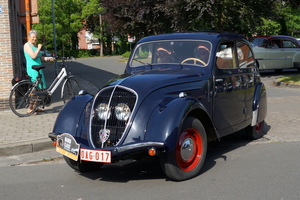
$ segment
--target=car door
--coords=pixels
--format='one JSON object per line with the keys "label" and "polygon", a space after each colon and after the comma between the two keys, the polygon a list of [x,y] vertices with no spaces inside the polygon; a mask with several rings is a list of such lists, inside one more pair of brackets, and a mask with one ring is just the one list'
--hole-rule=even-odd
{"label": "car door", "polygon": [[251,119],[252,115],[252,111],[253,97],[255,88],[255,84],[256,80],[259,77],[255,77],[255,73],[254,72],[259,69],[257,69],[255,63],[254,55],[248,43],[242,40],[238,40],[236,44],[237,48],[237,55],[239,68],[242,81],[241,80],[242,88],[245,93],[245,99],[244,104],[245,102],[244,111],[244,121],[249,120]]}
{"label": "car door", "polygon": [[216,54],[216,58],[214,74],[214,95],[213,120],[216,128],[221,136],[234,132],[234,126],[244,121],[244,110],[245,106],[244,99],[245,97],[242,84],[242,80],[236,60],[236,54],[234,41],[224,41],[219,44],[218,49]]}
{"label": "car door", "polygon": [[286,63],[286,56],[283,46],[282,48],[282,43],[280,39],[270,39],[265,50],[266,50],[265,58],[267,61],[267,65],[266,65],[268,69],[278,69],[287,68]]}
{"label": "car door", "polygon": [[282,41],[284,51],[285,53],[285,59],[286,57],[285,63],[286,67],[291,68],[293,67],[293,62],[295,54],[300,52],[299,44],[298,46],[294,41],[287,39],[283,39],[283,43]]}

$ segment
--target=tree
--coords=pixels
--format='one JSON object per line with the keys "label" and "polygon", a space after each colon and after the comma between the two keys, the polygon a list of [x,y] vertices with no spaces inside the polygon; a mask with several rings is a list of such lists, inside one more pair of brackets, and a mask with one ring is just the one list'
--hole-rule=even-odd
{"label": "tree", "polygon": [[261,17],[272,15],[272,9],[274,8],[276,0],[271,0],[267,1],[263,0],[114,0],[113,4],[111,0],[102,0],[104,6],[107,14],[105,19],[111,26],[113,31],[126,33],[142,33],[146,35],[178,31],[201,30],[209,29],[222,30],[237,32],[247,35],[251,35],[256,27],[262,24],[262,20]]}
{"label": "tree", "polygon": [[[83,2],[82,0],[55,0],[55,4],[54,8],[55,12],[55,23],[57,39],[57,45],[60,49],[69,48],[67,49],[75,48],[78,42],[77,37],[78,32],[82,26],[80,19],[81,19],[81,10]],[[38,0],[39,11],[40,21],[41,23],[33,25],[33,28],[39,31],[40,35],[46,35],[46,42],[45,44],[46,48],[53,49],[53,42],[54,38],[53,31],[51,6],[52,4],[52,0]]]}
{"label": "tree", "polygon": [[103,26],[101,13],[103,10],[99,1],[100,0],[86,0],[82,10],[82,14],[81,16],[83,20],[84,18],[87,24],[87,25],[93,34],[93,36],[99,38],[100,48],[100,56],[103,56],[103,43],[104,39],[103,30]]}

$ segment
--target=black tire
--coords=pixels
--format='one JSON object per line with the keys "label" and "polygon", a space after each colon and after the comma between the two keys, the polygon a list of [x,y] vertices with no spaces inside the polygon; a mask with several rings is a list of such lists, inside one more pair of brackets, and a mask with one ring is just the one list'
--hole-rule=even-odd
{"label": "black tire", "polygon": [[[9,104],[11,109],[13,113],[20,117],[24,117],[32,115],[35,112],[39,105],[39,103],[34,103],[31,101],[31,97],[30,93],[35,90],[36,90],[33,85],[33,83],[29,81],[27,81],[23,82],[17,83],[11,91],[9,98]],[[33,105],[32,110],[31,112],[27,112],[30,105],[31,104]]]}
{"label": "black tire", "polygon": [[[198,175],[203,165],[206,156],[207,148],[207,140],[205,128],[199,120],[193,117],[189,117],[185,119],[183,124],[178,138],[176,144],[176,148],[173,150],[161,155],[160,159],[162,168],[167,177],[172,180],[177,181],[181,181],[189,179],[194,177]],[[188,144],[188,148],[186,148]]]}
{"label": "black tire", "polygon": [[77,95],[78,95],[78,93],[81,89],[81,87],[77,80],[75,78],[71,77],[70,79],[69,77],[62,87],[62,94],[63,102],[66,103],[72,98]]}
{"label": "black tire", "polygon": [[73,169],[80,172],[88,172],[97,170],[103,166],[105,164],[103,163],[92,162],[80,161],[75,161],[65,156],[63,156],[67,164]]}
{"label": "black tire", "polygon": [[254,126],[252,126],[250,125],[245,128],[245,130],[247,137],[251,140],[256,140],[260,138],[264,135],[264,129],[265,121],[263,121],[259,123]]}

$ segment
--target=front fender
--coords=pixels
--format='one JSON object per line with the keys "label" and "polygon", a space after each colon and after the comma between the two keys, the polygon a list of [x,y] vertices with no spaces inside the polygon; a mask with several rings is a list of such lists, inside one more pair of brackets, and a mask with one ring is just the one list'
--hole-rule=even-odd
{"label": "front fender", "polygon": [[258,123],[262,121],[266,118],[267,110],[267,99],[266,88],[264,84],[262,83],[258,83],[255,89],[253,100],[252,111],[252,117],[251,126],[255,126]]}
{"label": "front fender", "polygon": [[166,104],[165,102],[156,107],[152,112],[146,127],[145,141],[163,142],[169,151],[175,148],[176,143],[182,123],[186,116],[192,111],[199,108],[204,109],[200,102],[193,98],[188,97],[184,98],[178,98],[171,101]]}
{"label": "front fender", "polygon": [[82,114],[84,111],[87,104],[93,97],[88,94],[84,94],[86,95],[81,95],[75,96],[73,100],[69,101],[63,108],[58,115],[55,122],[53,130],[53,133],[49,133],[49,137],[56,139],[52,137],[63,133],[68,133],[75,137],[78,126],[78,123]]}

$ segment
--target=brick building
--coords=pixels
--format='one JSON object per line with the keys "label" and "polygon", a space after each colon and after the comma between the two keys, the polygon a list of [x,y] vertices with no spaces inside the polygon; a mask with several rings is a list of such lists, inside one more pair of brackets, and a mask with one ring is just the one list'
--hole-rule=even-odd
{"label": "brick building", "polygon": [[8,100],[10,92],[12,85],[11,80],[16,76],[20,76],[21,64],[21,57],[20,50],[22,46],[24,35],[21,34],[24,32],[24,25],[21,25],[18,20],[19,12],[19,0],[0,0],[0,22],[1,26],[0,53],[0,111],[9,109],[9,105]]}
{"label": "brick building", "polygon": [[85,28],[82,28],[78,33],[77,35],[78,39],[78,49],[98,49],[100,48],[99,39],[93,37],[93,33],[92,33]]}

